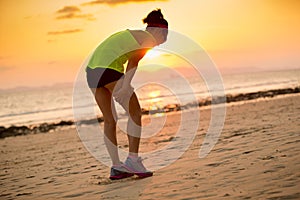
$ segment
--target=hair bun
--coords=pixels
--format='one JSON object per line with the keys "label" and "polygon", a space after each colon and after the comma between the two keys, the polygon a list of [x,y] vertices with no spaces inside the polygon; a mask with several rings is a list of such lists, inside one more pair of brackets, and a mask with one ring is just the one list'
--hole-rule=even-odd
{"label": "hair bun", "polygon": [[158,9],[154,10],[148,14],[146,18],[143,19],[143,22],[148,24],[148,25],[150,24],[161,23],[162,20],[163,22],[164,18],[162,12],[161,14],[161,9]]}

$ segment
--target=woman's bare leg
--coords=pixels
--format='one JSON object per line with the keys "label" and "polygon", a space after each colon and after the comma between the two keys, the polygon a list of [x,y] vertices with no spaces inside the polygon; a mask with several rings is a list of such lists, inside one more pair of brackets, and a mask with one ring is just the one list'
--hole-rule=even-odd
{"label": "woman's bare leg", "polygon": [[[128,113],[129,117],[127,125],[127,133],[129,144],[129,155],[132,155],[137,156],[138,154],[140,141],[141,131],[141,110],[140,105],[138,101],[138,99],[134,91],[129,101],[129,106],[125,105],[121,105],[125,110]],[[112,82],[114,83],[107,84],[105,87],[109,89],[112,94],[114,89],[114,88],[117,82]]]}
{"label": "woman's bare leg", "polygon": [[133,93],[130,99],[129,104],[129,111],[127,111],[130,117],[129,116],[127,127],[127,132],[129,143],[129,155],[138,156],[139,148],[141,133],[141,110],[140,105],[138,101],[137,97],[135,93]]}
{"label": "woman's bare leg", "polygon": [[96,101],[103,115],[104,121],[104,135],[105,133],[104,139],[108,152],[111,158],[113,165],[117,165],[121,162],[120,161],[118,153],[117,139],[116,134],[116,119],[113,117],[116,116],[116,113],[114,104],[112,100],[112,94],[107,88],[103,87],[99,88],[93,89]]}

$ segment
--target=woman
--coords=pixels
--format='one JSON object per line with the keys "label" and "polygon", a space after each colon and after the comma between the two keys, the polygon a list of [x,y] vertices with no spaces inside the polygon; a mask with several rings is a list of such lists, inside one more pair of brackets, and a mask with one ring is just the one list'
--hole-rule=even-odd
{"label": "woman", "polygon": [[[104,140],[113,164],[111,168],[110,179],[120,179],[135,175],[142,177],[153,176],[152,172],[147,170],[142,163],[141,159],[138,155],[141,132],[141,109],[136,95],[131,86],[131,81],[134,75],[140,61],[148,50],[165,42],[167,38],[168,30],[168,23],[164,18],[160,9],[151,11],[143,21],[147,26],[146,30],[125,30],[112,35],[101,43],[96,49],[90,59],[86,70],[88,84],[94,95],[97,103],[103,115],[104,121]],[[126,111],[129,115],[127,130],[129,145],[129,154],[124,164],[119,159],[116,134],[116,114],[114,102],[112,100],[113,97]],[[127,61],[128,63],[125,72],[124,65]]]}

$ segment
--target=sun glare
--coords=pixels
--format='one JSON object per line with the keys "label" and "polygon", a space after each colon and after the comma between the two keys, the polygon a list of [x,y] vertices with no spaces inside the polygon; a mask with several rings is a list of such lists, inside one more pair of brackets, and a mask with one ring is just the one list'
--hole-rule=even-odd
{"label": "sun glare", "polygon": [[145,56],[145,58],[150,58],[150,59],[158,57],[163,53],[157,50],[152,49],[148,51],[147,52]]}
{"label": "sun glare", "polygon": [[148,101],[148,107],[149,111],[156,111],[162,109],[162,99],[158,97],[161,93],[161,91],[157,90],[153,91],[152,91],[147,95],[151,98]]}
{"label": "sun glare", "polygon": [[147,95],[151,98],[155,98],[159,96],[160,95],[160,91],[158,90],[154,91],[152,91]]}

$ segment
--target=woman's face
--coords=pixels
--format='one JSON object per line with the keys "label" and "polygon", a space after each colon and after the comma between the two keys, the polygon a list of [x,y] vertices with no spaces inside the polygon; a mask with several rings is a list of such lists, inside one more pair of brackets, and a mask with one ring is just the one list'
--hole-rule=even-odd
{"label": "woman's face", "polygon": [[154,36],[157,42],[157,45],[159,45],[165,42],[166,42],[168,34],[168,29],[166,28],[156,28],[154,33],[156,34]]}
{"label": "woman's face", "polygon": [[168,29],[164,28],[161,28],[160,31],[159,38],[159,42],[158,40],[159,44],[165,43],[163,42],[166,42],[168,34]]}
{"label": "woman's face", "polygon": [[162,28],[162,32],[163,42],[162,43],[166,42],[167,40],[168,33],[168,29],[164,28],[163,30]]}

